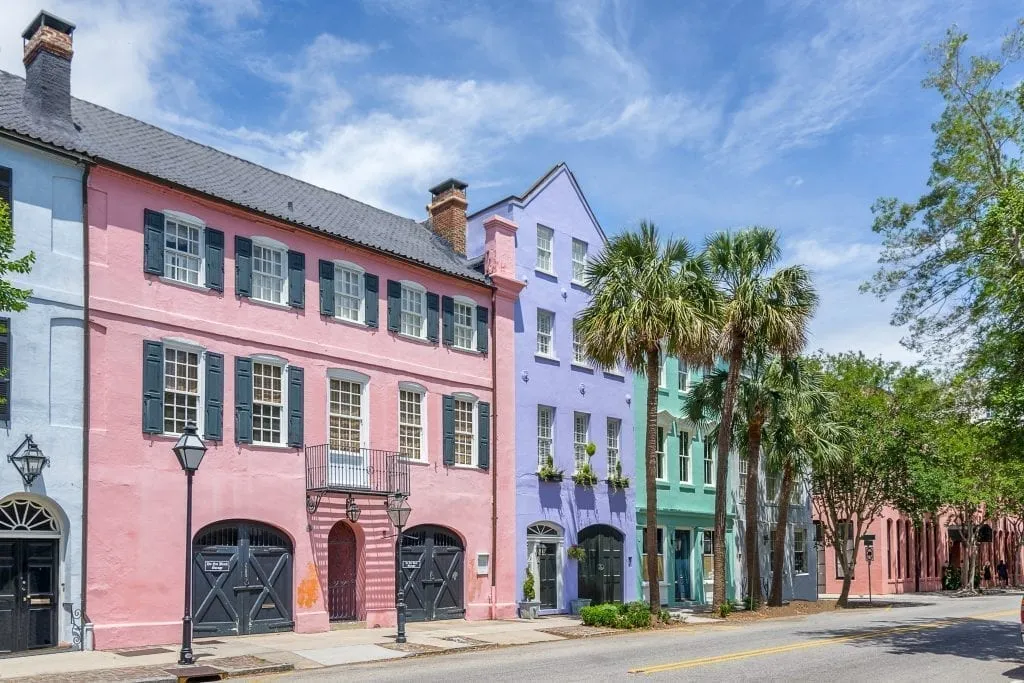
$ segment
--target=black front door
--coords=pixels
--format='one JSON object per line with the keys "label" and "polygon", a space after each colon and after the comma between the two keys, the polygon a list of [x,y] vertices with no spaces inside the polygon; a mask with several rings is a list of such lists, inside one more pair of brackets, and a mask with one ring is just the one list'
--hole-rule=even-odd
{"label": "black front door", "polygon": [[557,570],[558,548],[557,542],[537,542],[538,579],[539,589],[538,595],[541,609],[558,609],[557,598]]}
{"label": "black front door", "polygon": [[582,599],[590,599],[594,605],[604,603],[621,602],[623,597],[622,581],[623,565],[623,534],[614,528],[603,525],[595,525],[584,529],[579,533],[578,542],[585,552],[585,558],[579,562],[578,581],[578,597]]}
{"label": "black front door", "polygon": [[0,539],[0,653],[57,646],[57,602],[58,540]]}
{"label": "black front door", "polygon": [[269,526],[247,522],[227,522],[206,527],[196,536],[193,549],[193,615],[195,636],[219,635],[243,635],[292,629],[292,556],[290,543],[284,535]]}
{"label": "black front door", "polygon": [[401,565],[401,579],[404,585],[407,618],[413,621],[424,621],[462,618],[465,614],[463,594],[463,577],[464,549],[458,537],[443,527],[423,526],[413,528],[403,533],[400,559]]}

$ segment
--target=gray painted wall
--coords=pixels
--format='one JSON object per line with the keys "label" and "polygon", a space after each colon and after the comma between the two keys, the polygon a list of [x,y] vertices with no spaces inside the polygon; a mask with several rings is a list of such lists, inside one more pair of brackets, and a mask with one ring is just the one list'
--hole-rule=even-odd
{"label": "gray painted wall", "polygon": [[[84,374],[84,289],[82,168],[67,159],[7,140],[0,140],[0,166],[12,168],[13,222],[16,238],[16,258],[34,250],[36,261],[30,274],[11,278],[16,286],[33,289],[27,310],[15,313],[0,313],[0,317],[10,317],[11,349],[11,421],[0,425],[0,501],[12,495],[29,494],[56,512],[61,526],[59,641],[71,644],[79,632],[73,627],[72,612],[81,608],[82,567]],[[21,477],[7,458],[22,442],[29,433],[51,462],[27,492]]]}

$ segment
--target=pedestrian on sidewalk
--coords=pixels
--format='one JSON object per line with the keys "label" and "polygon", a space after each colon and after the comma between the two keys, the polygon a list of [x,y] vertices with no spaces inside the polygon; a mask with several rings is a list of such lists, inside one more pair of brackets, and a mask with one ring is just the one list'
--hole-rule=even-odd
{"label": "pedestrian on sidewalk", "polygon": [[984,587],[991,587],[992,576],[990,564],[986,562],[984,569],[983,580],[984,578]]}
{"label": "pedestrian on sidewalk", "polygon": [[1001,559],[997,567],[997,575],[1000,583],[1004,588],[1008,587],[1008,569],[1005,561]]}

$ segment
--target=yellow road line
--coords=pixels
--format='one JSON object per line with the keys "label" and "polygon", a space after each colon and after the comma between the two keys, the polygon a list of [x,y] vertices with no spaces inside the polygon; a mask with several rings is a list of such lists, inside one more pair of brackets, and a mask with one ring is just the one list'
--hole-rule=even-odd
{"label": "yellow road line", "polygon": [[[746,651],[634,669],[628,673],[645,674],[657,673],[745,659],[760,656],[783,653],[803,649],[819,647],[872,638],[884,635],[897,634],[939,628],[957,623],[956,619],[943,619],[923,624],[887,628],[856,634],[805,641],[779,646]],[[966,617],[972,619],[985,619],[1018,614],[1016,609],[973,615]]]}

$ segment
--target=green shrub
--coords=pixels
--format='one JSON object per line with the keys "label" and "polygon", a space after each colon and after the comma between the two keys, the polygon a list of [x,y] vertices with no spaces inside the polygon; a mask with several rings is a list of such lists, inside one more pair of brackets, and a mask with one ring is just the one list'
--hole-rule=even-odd
{"label": "green shrub", "polygon": [[666,609],[661,609],[659,613],[659,621],[666,624],[670,623],[671,619],[671,613]]}
{"label": "green shrub", "polygon": [[943,590],[957,590],[961,588],[962,584],[962,573],[960,567],[949,566],[945,566],[943,571],[942,586]]}
{"label": "green shrub", "polygon": [[633,629],[638,628],[650,628],[652,621],[652,614],[647,603],[640,601],[635,601],[620,606],[616,627],[621,628]]}
{"label": "green shrub", "polygon": [[729,601],[722,603],[719,607],[719,616],[722,618],[726,618],[733,610],[733,605]]}
{"label": "green shrub", "polygon": [[531,602],[535,599],[535,581],[531,569],[527,566],[526,575],[522,588],[523,592],[524,601]]}
{"label": "green shrub", "polygon": [[619,616],[619,607],[614,604],[603,604],[601,605],[591,606],[585,607],[580,610],[580,616],[584,624],[590,626],[596,626],[617,627],[617,621]]}

